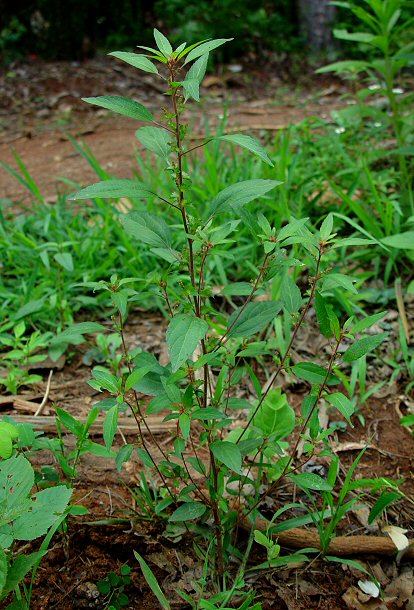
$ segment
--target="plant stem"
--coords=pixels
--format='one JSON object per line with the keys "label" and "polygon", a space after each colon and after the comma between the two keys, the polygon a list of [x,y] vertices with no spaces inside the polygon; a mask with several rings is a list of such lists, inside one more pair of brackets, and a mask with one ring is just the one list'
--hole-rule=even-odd
{"label": "plant stem", "polygon": [[251,424],[253,420],[267,396],[273,384],[283,368],[288,357],[298,331],[302,324],[308,311],[316,290],[317,283],[320,278],[320,268],[323,251],[323,244],[320,244],[314,280],[312,286],[309,298],[297,322],[293,331],[286,351],[276,370],[269,379],[267,389],[262,395],[257,405],[249,419],[237,442],[239,443]]}

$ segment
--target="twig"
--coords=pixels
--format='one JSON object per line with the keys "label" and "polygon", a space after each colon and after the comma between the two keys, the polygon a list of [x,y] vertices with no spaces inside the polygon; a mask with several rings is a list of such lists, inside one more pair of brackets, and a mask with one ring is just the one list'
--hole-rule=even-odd
{"label": "twig", "polygon": [[52,376],[53,376],[53,369],[50,370],[50,371],[44,396],[41,403],[40,404],[34,415],[36,417],[40,415],[43,411],[49,396],[50,389]]}

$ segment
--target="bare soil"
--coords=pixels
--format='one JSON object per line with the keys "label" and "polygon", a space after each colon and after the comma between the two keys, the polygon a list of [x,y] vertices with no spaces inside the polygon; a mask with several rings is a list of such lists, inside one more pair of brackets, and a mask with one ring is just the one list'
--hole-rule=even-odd
{"label": "bare soil", "polygon": [[[109,113],[83,102],[82,97],[114,94],[134,97],[157,114],[166,101],[160,82],[153,75],[145,75],[139,78],[133,68],[108,57],[103,57],[80,64],[59,62],[47,63],[37,60],[30,63],[16,65],[0,76],[0,160],[16,168],[13,150],[17,152],[48,202],[56,201],[56,188],[64,188],[59,178],[66,178],[85,185],[96,179],[94,172],[69,141],[68,134],[90,148],[103,168],[112,175],[121,178],[131,177],[135,165],[134,152],[138,144],[134,134],[138,126],[136,121]],[[223,68],[218,75],[207,76],[202,92],[203,104],[189,104],[187,119],[194,127],[194,137],[200,136],[205,130],[206,122],[213,129],[222,119],[226,108],[228,112],[227,131],[238,130],[274,135],[278,130],[307,117],[318,116],[328,117],[330,111],[344,104],[337,99],[344,91],[340,85],[325,78],[310,82],[306,87],[306,81],[288,86],[282,82],[275,68],[269,69],[269,73],[233,72]],[[13,177],[1,170],[1,198],[28,203],[32,197]]]}

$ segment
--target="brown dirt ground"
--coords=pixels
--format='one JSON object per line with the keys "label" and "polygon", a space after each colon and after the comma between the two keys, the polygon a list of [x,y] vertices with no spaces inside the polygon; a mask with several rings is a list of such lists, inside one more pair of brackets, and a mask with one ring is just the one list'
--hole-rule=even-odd
{"label": "brown dirt ground", "polygon": [[[0,79],[0,87],[5,94],[0,105],[2,136],[0,159],[15,166],[11,148],[16,150],[39,185],[46,199],[53,201],[56,193],[55,176],[63,176],[84,184],[94,179],[92,171],[73,149],[64,132],[84,141],[92,150],[105,169],[120,177],[130,176],[133,168],[134,131],[135,123],[127,119],[116,119],[78,103],[81,96],[115,93],[130,95],[138,86],[128,68],[119,67],[113,76],[112,61],[97,59],[83,64],[43,64],[17,65]],[[96,583],[126,562],[132,567],[131,584],[126,591],[131,609],[152,610],[158,606],[142,577],[133,554],[134,549],[144,555],[176,608],[187,608],[176,595],[177,586],[190,593],[193,581],[201,576],[190,540],[185,538],[177,545],[163,536],[163,525],[155,521],[130,520],[118,525],[90,525],[85,522],[129,516],[134,512],[132,498],[112,463],[85,455],[75,490],[75,500],[89,508],[91,514],[81,519],[71,520],[67,534],[56,538],[53,546],[41,565],[36,579],[32,610],[71,610],[75,608],[106,608],[106,601],[97,594]],[[375,600],[372,605],[357,596],[355,587],[362,574],[352,568],[319,560],[308,565],[256,575],[251,572],[246,578],[247,588],[256,589],[264,610],[342,610],[414,609],[412,592],[403,597],[413,581],[413,565],[403,560],[354,557],[376,573],[378,579],[389,589],[392,600],[383,605]],[[338,105],[339,86],[321,80],[313,90],[288,90],[274,73],[264,80],[262,74],[231,74],[224,70],[210,79],[207,102],[200,110],[214,122],[222,112],[224,99],[231,93],[229,126],[272,133],[289,122],[309,116],[327,114]],[[365,426],[356,421],[355,428],[336,433],[334,440],[344,468],[349,466],[367,442],[369,447],[357,469],[355,477],[382,476],[404,480],[402,488],[409,497],[414,498],[414,438],[399,423],[399,418],[413,408],[412,400],[403,394],[401,384],[383,387],[379,396],[369,400],[362,408]],[[87,384],[91,369],[82,362],[83,349],[79,349],[53,376],[44,414],[53,414],[53,405],[57,404],[78,416],[84,416],[98,396]],[[140,312],[130,320],[127,330],[128,343],[163,356],[165,322],[155,314]],[[412,529],[413,509],[409,502],[400,502],[386,512],[390,523]],[[26,203],[31,200],[17,182],[1,172],[1,197]],[[364,514],[351,513],[341,524],[340,534],[369,533]],[[150,108],[157,108],[163,98],[147,76],[144,90],[138,92]],[[299,407],[305,388],[284,378],[283,386],[295,408]],[[33,403],[40,403],[46,391],[46,381],[19,396]],[[122,479],[133,487],[138,480],[140,468],[134,461],[122,474]],[[385,379],[389,373],[377,360],[371,363],[371,380]],[[277,507],[291,500],[292,490],[283,487],[272,497]],[[299,353],[306,355],[306,346],[315,347],[309,328],[300,341]],[[25,417],[31,412],[24,404],[14,411],[3,403],[2,412]],[[192,109],[189,116],[200,133],[203,129],[200,112]],[[50,455],[43,454],[36,457],[38,465],[51,463]],[[264,561],[259,549],[254,548],[252,563]],[[172,433],[162,432],[162,442],[169,444]],[[248,396],[252,390],[247,384],[242,389]],[[338,417],[328,412],[327,420]],[[93,439],[102,443],[101,434]]]}
{"label": "brown dirt ground", "polygon": [[[103,168],[113,175],[121,178],[130,177],[134,168],[134,149],[138,148],[134,133],[139,124],[131,119],[117,116],[82,102],[81,97],[114,94],[134,97],[156,113],[166,103],[158,81],[152,75],[145,75],[138,81],[134,69],[105,57],[79,64],[59,62],[48,64],[39,60],[28,64],[18,64],[0,76],[0,160],[16,168],[13,150],[17,152],[48,202],[56,201],[57,178],[63,177],[85,185],[97,177],[84,159],[74,149],[67,134],[89,146]],[[202,92],[203,104],[189,104],[187,118],[194,127],[195,138],[204,132],[206,120],[212,128],[220,121],[227,106],[229,115],[227,130],[240,130],[262,134],[273,134],[290,123],[314,116],[329,116],[330,111],[344,104],[337,99],[344,91],[340,85],[324,78],[310,83],[306,88],[303,82],[288,86],[282,83],[274,67],[267,74],[246,72],[232,73],[223,69],[219,75],[207,76]],[[12,177],[1,169],[0,178],[0,198],[29,203],[31,195]]]}

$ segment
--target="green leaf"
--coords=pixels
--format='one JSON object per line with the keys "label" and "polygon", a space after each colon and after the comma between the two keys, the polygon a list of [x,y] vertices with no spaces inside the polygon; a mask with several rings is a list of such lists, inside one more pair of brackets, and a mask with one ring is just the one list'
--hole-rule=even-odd
{"label": "green leaf", "polygon": [[122,465],[129,460],[135,448],[136,447],[132,444],[126,444],[121,447],[116,457],[116,461],[117,471],[121,473],[122,467]]}
{"label": "green leaf", "polygon": [[345,418],[350,424],[353,427],[351,420],[351,416],[355,413],[355,407],[351,400],[342,393],[338,392],[326,396],[326,400],[334,406]]}
{"label": "green leaf", "polygon": [[354,284],[355,280],[352,278],[346,275],[338,273],[329,273],[323,282],[323,291],[329,291],[336,288],[343,288],[348,291],[354,294],[358,294],[358,290],[355,288]]}
{"label": "green leaf", "polygon": [[357,322],[351,327],[352,334],[356,334],[372,326],[377,322],[383,318],[388,312],[384,311],[370,316],[368,316]]}
{"label": "green leaf", "polygon": [[380,241],[387,246],[393,247],[393,248],[409,250],[414,250],[414,231],[408,231],[403,233],[397,234],[383,238]]}
{"label": "green leaf", "polygon": [[58,335],[59,338],[83,335],[84,334],[92,334],[100,332],[103,332],[107,330],[105,326],[99,323],[95,322],[79,322],[71,325],[64,331]]}
{"label": "green leaf", "polygon": [[302,298],[300,290],[291,276],[287,275],[284,279],[281,286],[281,298],[283,305],[287,312],[291,314],[295,314],[300,308],[302,304]]}
{"label": "green leaf", "polygon": [[373,34],[368,33],[364,32],[355,32],[351,33],[345,30],[334,29],[333,34],[338,39],[357,42],[367,43],[367,44],[371,43],[374,38],[375,38]]}
{"label": "green leaf", "polygon": [[73,490],[68,488],[64,485],[61,485],[45,489],[33,495],[33,501],[31,511],[17,518],[13,524],[13,535],[16,540],[33,540],[47,533],[50,527],[56,522],[66,509],[73,492]]}
{"label": "green leaf", "polygon": [[158,30],[155,27],[153,31],[155,41],[159,51],[163,54],[165,58],[169,58],[172,54],[173,50],[171,45],[167,38]]}
{"label": "green leaf", "polygon": [[14,425],[10,423],[1,420],[0,425],[0,435],[6,434],[14,441],[18,439],[19,435],[19,429]]}
{"label": "green leaf", "polygon": [[[252,422],[254,427],[259,430],[262,435],[267,438],[271,437],[275,441],[282,439],[289,435],[293,430],[295,426],[295,413],[288,403],[286,395],[282,392],[280,388],[270,390],[268,394],[260,406]],[[256,405],[253,405],[253,410],[256,410]]]}
{"label": "green leaf", "polygon": [[69,253],[56,253],[54,256],[54,260],[66,270],[70,272],[74,270],[74,265],[72,255]]}
{"label": "green leaf", "polygon": [[138,552],[134,550],[134,554],[139,563],[144,576],[150,588],[158,600],[163,610],[171,610],[171,607],[160,587],[155,576],[152,571],[148,565]]}
{"label": "green leaf", "polygon": [[84,434],[84,427],[82,423],[74,418],[73,416],[64,410],[57,407],[55,409],[57,417],[61,424],[69,430],[76,438],[81,438]]}
{"label": "green leaf", "polygon": [[366,71],[369,67],[369,63],[364,61],[354,60],[347,61],[342,61],[336,62],[320,68],[316,70],[316,73],[320,73],[335,72],[339,74],[347,72],[351,72],[358,73],[362,71]]}
{"label": "green leaf", "polygon": [[187,314],[180,314],[174,317],[171,321],[168,328],[166,338],[168,352],[170,356],[172,371],[176,372],[180,367],[193,353],[201,339],[204,338],[208,330],[208,323],[204,320],[197,318],[189,313]]}
{"label": "green leaf", "polygon": [[0,458],[7,459],[11,457],[13,452],[13,444],[12,439],[8,433],[0,428]]}
{"label": "green leaf", "polygon": [[135,180],[121,179],[115,179],[113,180],[108,180],[96,183],[85,188],[80,191],[69,196],[68,199],[72,200],[93,199],[101,198],[118,199],[120,198],[143,199],[153,194],[141,183]]}
{"label": "green leaf", "polygon": [[[292,367],[292,372],[299,378],[309,382],[309,383],[322,385],[325,379],[327,372],[325,368],[321,366],[311,362],[300,362]],[[328,378],[327,383],[329,385],[335,385],[341,382],[339,380],[335,375],[331,374]]]}
{"label": "green leaf", "polygon": [[281,303],[278,301],[266,301],[262,302],[251,302],[246,305],[239,308],[233,312],[228,321],[228,337],[243,337],[247,338],[264,329],[270,324],[281,310]]}
{"label": "green leaf", "polygon": [[186,441],[189,438],[191,422],[191,420],[188,414],[186,413],[182,413],[179,417],[179,426],[183,437]]}
{"label": "green leaf", "polygon": [[324,242],[328,240],[331,235],[333,226],[333,216],[332,214],[328,214],[326,218],[324,220],[320,228],[320,239]]}
{"label": "green leaf", "polygon": [[169,518],[169,521],[174,522],[182,522],[199,518],[204,514],[206,510],[206,506],[198,502],[189,502],[183,504],[177,508]]}
{"label": "green leaf", "polygon": [[103,433],[104,442],[107,449],[110,450],[112,446],[118,423],[118,405],[114,405],[113,407],[109,409],[105,418]]}
{"label": "green leaf", "polygon": [[47,550],[32,553],[28,555],[19,555],[13,562],[9,568],[7,576],[7,580],[3,590],[2,596],[4,597],[15,589],[22,581],[26,575],[47,552]]}
{"label": "green leaf", "polygon": [[16,455],[0,463],[0,505],[2,508],[0,518],[3,523],[7,523],[9,520],[13,520],[16,516],[27,510],[27,499],[34,484],[34,471],[29,461],[23,455]]}
{"label": "green leaf", "polygon": [[2,597],[2,592],[6,584],[8,567],[8,563],[6,555],[1,545],[0,546],[0,600]]}
{"label": "green leaf", "polygon": [[197,101],[200,99],[199,94],[199,88],[205,74],[208,62],[209,54],[207,53],[198,59],[193,65],[188,72],[185,79],[182,84],[184,89],[185,98],[186,100],[190,97]]}
{"label": "green leaf", "polygon": [[194,420],[205,420],[224,419],[226,416],[222,412],[217,409],[213,407],[206,407],[204,408],[200,408],[193,411],[191,418]]}
{"label": "green leaf", "polygon": [[[350,566],[366,574],[377,584],[377,581],[373,577],[371,573],[359,562],[352,559],[347,559],[349,558],[331,556],[325,555],[325,559],[332,562],[339,563],[343,565]],[[380,587],[379,583],[377,587]]]}
{"label": "green leaf", "polygon": [[235,444],[231,442],[225,441],[215,441],[209,446],[215,458],[221,462],[231,470],[240,474],[241,474],[242,456],[239,447]]}
{"label": "green leaf", "polygon": [[257,179],[253,180],[248,180],[236,183],[222,190],[210,203],[209,212],[210,216],[227,211],[231,209],[236,210],[246,204],[264,195],[271,190],[283,182],[272,180],[268,180]]}
{"label": "green leaf", "polygon": [[149,372],[154,368],[152,364],[140,367],[134,369],[131,374],[129,374],[126,380],[125,385],[125,390],[128,391],[134,386]]}
{"label": "green leaf", "polygon": [[318,292],[316,292],[314,305],[317,318],[322,335],[328,338],[332,336],[332,330],[330,322],[329,313],[329,309],[331,306],[327,303],[322,295]]}
{"label": "green leaf", "polygon": [[158,217],[145,212],[132,212],[122,217],[122,222],[126,232],[134,237],[141,242],[157,248],[164,248],[171,249],[171,238],[170,229],[162,217]]}
{"label": "green leaf", "polygon": [[269,165],[273,167],[273,162],[269,157],[265,149],[257,139],[247,135],[238,134],[229,135],[217,136],[213,139],[219,140],[226,141],[246,149],[250,151],[256,155],[264,161]]}
{"label": "green leaf", "polygon": [[82,98],[82,100],[90,104],[98,106],[128,117],[142,121],[151,122],[154,120],[152,113],[146,109],[143,105],[131,99],[119,96],[100,96],[98,97],[94,97]]}
{"label": "green leaf", "polygon": [[267,548],[269,547],[269,541],[268,537],[259,530],[254,529],[254,538],[255,542],[264,547]]}
{"label": "green leaf", "polygon": [[394,492],[383,492],[374,505],[371,510],[369,514],[368,520],[368,524],[372,524],[375,519],[384,511],[386,507],[398,500],[402,497],[400,493]]}
{"label": "green leaf", "polygon": [[23,306],[18,309],[14,315],[10,311],[12,319],[16,321],[29,315],[36,313],[42,309],[44,305],[45,300],[43,297],[42,299],[34,300],[24,304]]}
{"label": "green leaf", "polygon": [[301,488],[306,490],[327,491],[331,491],[332,487],[327,481],[318,475],[313,473],[302,473],[298,474],[290,474],[289,477],[293,482]]}
{"label": "green leaf", "polygon": [[[103,367],[97,366],[92,370],[92,374],[94,379],[99,387],[105,389],[109,392],[116,395],[119,393],[119,385],[118,378],[112,374]],[[91,387],[95,387],[94,385]]]}
{"label": "green leaf", "polygon": [[354,343],[349,347],[343,355],[343,360],[346,362],[350,362],[356,360],[360,358],[369,352],[375,349],[382,344],[384,340],[388,337],[388,333],[382,333],[372,336],[366,336],[359,340]]}
{"label": "green leaf", "polygon": [[170,145],[171,137],[167,131],[161,128],[149,126],[145,126],[137,130],[135,134],[137,138],[143,146],[163,159],[167,159],[170,155],[171,149]]}
{"label": "green leaf", "polygon": [[233,37],[228,39],[216,39],[208,41],[198,46],[189,52],[186,58],[184,65],[205,54],[229,41],[233,40]]}
{"label": "green leaf", "polygon": [[117,58],[133,66],[146,72],[151,73],[158,74],[158,70],[156,67],[145,55],[127,52],[112,52],[108,54]]}

